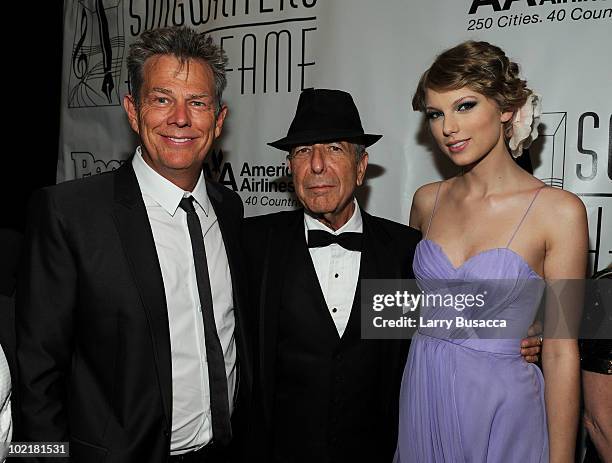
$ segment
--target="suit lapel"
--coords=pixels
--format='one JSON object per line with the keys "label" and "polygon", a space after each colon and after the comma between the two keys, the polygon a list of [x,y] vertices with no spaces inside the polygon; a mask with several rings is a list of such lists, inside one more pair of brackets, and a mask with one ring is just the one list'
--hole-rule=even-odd
{"label": "suit lapel", "polygon": [[264,260],[262,264],[262,272],[260,299],[257,303],[259,324],[258,329],[258,357],[261,381],[259,385],[262,394],[264,419],[267,424],[271,424],[272,403],[274,395],[275,371],[279,313],[282,289],[281,285],[284,279],[284,273],[291,270],[287,268],[290,246],[301,231],[303,234],[303,211],[299,209],[288,214],[285,222],[277,224],[269,230],[265,243],[261,244],[265,246]]}
{"label": "suit lapel", "polygon": [[[364,249],[361,263],[358,290],[356,294],[351,315],[352,319],[351,334],[354,339],[361,339],[361,285],[363,280],[386,279],[400,279],[404,277],[401,265],[409,265],[399,259],[395,245],[395,237],[391,235],[369,214],[362,210],[362,215],[364,227]],[[398,386],[401,380],[407,349],[407,341],[391,339],[389,340],[374,340],[369,342],[376,342],[379,346],[381,370],[386,373],[381,377],[381,390],[382,395],[388,403],[387,410],[392,420],[396,420]]]}
{"label": "suit lapel", "polygon": [[[229,264],[235,309],[235,331],[239,357],[238,367],[239,375],[239,387],[251,387],[248,379],[252,377],[252,368],[248,351],[250,344],[248,340],[245,324],[243,318],[243,312],[246,308],[246,303],[243,299],[245,284],[240,272],[244,269],[240,239],[241,217],[233,216],[231,211],[223,203],[223,197],[207,179],[206,184],[207,192],[218,221]],[[238,392],[238,386],[235,391]]]}
{"label": "suit lapel", "polygon": [[211,204],[217,217],[228,259],[230,269],[235,302],[241,306],[242,301],[242,289],[243,284],[242,279],[238,278],[241,256],[239,240],[239,228],[240,224],[237,218],[232,217],[231,212],[223,204],[223,197],[217,190],[212,187],[209,181],[206,181],[207,191]]}
{"label": "suit lapel", "polygon": [[312,310],[313,316],[318,317],[321,322],[320,326],[324,327],[325,332],[318,334],[334,343],[339,341],[339,334],[332,318],[319,281],[305,238],[305,232],[304,227],[298,228],[299,232],[295,234],[293,244],[289,246],[295,259],[297,270],[303,272],[302,277],[298,278],[296,283],[304,286],[312,299]]}
{"label": "suit lapel", "polygon": [[398,261],[395,248],[389,245],[393,243],[393,236],[389,235],[384,229],[377,224],[372,216],[366,212],[362,210],[362,215],[364,227],[365,258],[366,260],[365,272],[362,278],[366,279],[387,278],[401,278],[400,270],[395,263]]}
{"label": "suit lapel", "polygon": [[361,254],[359,275],[351,311],[345,332],[342,338],[344,341],[360,339],[361,335],[361,288],[363,280],[386,278],[400,278],[399,274],[393,267],[393,263],[397,260],[387,245],[390,237],[383,233],[373,220],[372,216],[363,210],[361,210],[363,225],[363,249]]}
{"label": "suit lapel", "polygon": [[172,409],[172,371],[169,326],[164,286],[159,262],[147,213],[131,162],[127,161],[115,174],[115,189],[114,218],[130,268],[141,298],[154,347],[154,355],[162,400],[168,429],[171,425]]}

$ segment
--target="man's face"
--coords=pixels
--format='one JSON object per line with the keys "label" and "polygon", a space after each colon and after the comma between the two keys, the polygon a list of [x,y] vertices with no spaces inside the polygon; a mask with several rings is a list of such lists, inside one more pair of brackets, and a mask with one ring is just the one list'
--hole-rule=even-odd
{"label": "man's face", "polygon": [[140,135],[143,159],[161,175],[183,189],[192,190],[199,177],[202,165],[214,140],[220,135],[227,108],[223,108],[215,118],[215,92],[214,77],[210,66],[202,61],[190,59],[182,65],[174,55],[157,55],[146,60],[143,72],[144,76],[139,106],[129,94],[124,99],[124,104],[132,129]]}
{"label": "man's face", "polygon": [[298,146],[292,149],[289,157],[293,180],[298,198],[306,210],[333,229],[338,229],[349,220],[354,210],[352,201],[355,188],[363,183],[365,173],[368,161],[368,156],[365,152],[358,161],[356,157],[353,144],[345,141],[332,142]]}

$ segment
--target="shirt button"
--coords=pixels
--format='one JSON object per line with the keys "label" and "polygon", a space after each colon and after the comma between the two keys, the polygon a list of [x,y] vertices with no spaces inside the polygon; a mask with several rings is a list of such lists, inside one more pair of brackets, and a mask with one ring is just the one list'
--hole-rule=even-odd
{"label": "shirt button", "polygon": [[337,312],[337,308],[334,307],[332,310],[333,313],[336,313]]}
{"label": "shirt button", "polygon": [[339,276],[339,274],[337,273],[333,276],[336,278],[340,277]]}

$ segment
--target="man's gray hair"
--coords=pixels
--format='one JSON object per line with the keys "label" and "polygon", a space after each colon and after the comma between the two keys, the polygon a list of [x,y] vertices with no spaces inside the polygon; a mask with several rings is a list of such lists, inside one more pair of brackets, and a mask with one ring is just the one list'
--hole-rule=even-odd
{"label": "man's gray hair", "polygon": [[352,143],[356,158],[357,162],[358,162],[365,153],[366,151],[366,146],[362,144]]}
{"label": "man's gray hair", "polygon": [[225,70],[228,60],[224,50],[214,43],[211,37],[187,27],[170,27],[150,30],[142,33],[137,41],[130,46],[129,53],[127,57],[127,66],[131,89],[131,93],[137,106],[141,104],[141,90],[144,79],[143,71],[146,60],[151,57],[158,55],[171,55],[177,58],[181,66],[191,59],[202,60],[209,65],[214,75],[215,91],[215,114],[218,115],[221,107],[222,95],[227,83]]}

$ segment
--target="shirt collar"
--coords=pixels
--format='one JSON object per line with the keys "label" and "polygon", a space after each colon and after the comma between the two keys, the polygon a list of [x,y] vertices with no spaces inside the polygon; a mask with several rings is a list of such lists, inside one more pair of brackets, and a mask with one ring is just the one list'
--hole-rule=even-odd
{"label": "shirt collar", "polygon": [[363,223],[359,205],[355,198],[353,200],[355,207],[351,218],[341,227],[337,230],[332,230],[322,223],[305,212],[304,213],[304,221],[306,234],[307,236],[308,230],[323,230],[336,235],[345,232],[356,232],[360,233],[363,232]]}
{"label": "shirt collar", "polygon": [[170,215],[174,216],[182,198],[192,196],[202,209],[206,216],[209,216],[210,202],[207,193],[203,174],[201,171],[197,184],[192,192],[184,191],[162,176],[148,165],[143,159],[140,145],[136,150],[132,161],[132,165],[140,188],[143,195],[147,195],[157,203]]}

